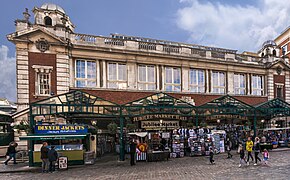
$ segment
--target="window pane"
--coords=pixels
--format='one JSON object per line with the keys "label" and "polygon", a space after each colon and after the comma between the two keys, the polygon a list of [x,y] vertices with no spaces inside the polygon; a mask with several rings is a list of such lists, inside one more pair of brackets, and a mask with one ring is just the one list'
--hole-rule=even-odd
{"label": "window pane", "polygon": [[225,86],[225,74],[223,73],[219,73],[219,86]]}
{"label": "window pane", "polygon": [[155,90],[156,88],[155,84],[148,84],[148,90]]}
{"label": "window pane", "polygon": [[173,85],[166,85],[165,88],[166,91],[173,91],[172,86]]}
{"label": "window pane", "polygon": [[173,82],[172,79],[172,68],[166,67],[165,70],[166,73],[165,78],[166,78],[165,82],[168,83],[172,83]]}
{"label": "window pane", "polygon": [[76,83],[76,87],[85,87],[85,81],[81,81],[77,80]]}
{"label": "window pane", "polygon": [[174,86],[173,89],[174,87],[173,91],[178,92],[182,91],[181,90],[181,86]]}
{"label": "window pane", "polygon": [[204,85],[205,84],[204,71],[203,70],[199,70],[198,73],[198,85]]}
{"label": "window pane", "polygon": [[96,63],[91,61],[88,61],[87,64],[87,78],[92,78],[92,79],[96,78]]}
{"label": "window pane", "polygon": [[108,80],[117,80],[117,76],[116,63],[109,63],[108,66]]}
{"label": "window pane", "polygon": [[139,66],[139,81],[144,82],[146,81],[146,66]]}
{"label": "window pane", "polygon": [[76,63],[76,77],[79,78],[85,78],[85,61],[81,60],[77,60]]}
{"label": "window pane", "polygon": [[146,90],[146,84],[142,83],[139,83],[138,86],[139,90]]}
{"label": "window pane", "polygon": [[127,72],[126,65],[122,64],[118,64],[118,80],[124,80],[124,82],[127,78]]}
{"label": "window pane", "polygon": [[178,68],[174,68],[174,83],[176,84],[180,84],[181,80],[180,75],[180,69]]}
{"label": "window pane", "polygon": [[94,81],[88,81],[87,83],[87,87],[96,87],[96,82]]}
{"label": "window pane", "polygon": [[153,66],[147,66],[147,76],[148,82],[155,82],[155,72],[154,74],[155,70],[155,67]]}
{"label": "window pane", "polygon": [[244,75],[240,75],[240,86],[241,88],[245,88],[245,76]]}
{"label": "window pane", "polygon": [[118,84],[115,82],[108,82],[108,88],[118,88]]}
{"label": "window pane", "polygon": [[190,72],[190,84],[196,84],[197,83],[196,72],[195,70],[191,69]]}
{"label": "window pane", "polygon": [[217,72],[213,72],[212,75],[213,75],[212,77],[213,81],[212,79],[213,83],[213,86],[218,86],[218,73]]}

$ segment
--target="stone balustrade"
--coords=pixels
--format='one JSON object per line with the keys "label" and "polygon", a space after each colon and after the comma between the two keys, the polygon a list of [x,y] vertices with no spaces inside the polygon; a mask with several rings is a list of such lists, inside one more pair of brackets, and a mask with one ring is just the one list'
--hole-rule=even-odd
{"label": "stone balustrade", "polygon": [[108,47],[118,49],[125,49],[139,51],[143,51],[155,53],[166,54],[170,54],[184,56],[197,57],[211,59],[233,61],[245,62],[244,61],[259,63],[260,58],[241,54],[236,54],[234,50],[225,50],[218,48],[206,47],[194,45],[178,43],[173,44],[171,43],[167,43],[160,41],[162,43],[158,43],[147,41],[149,42],[137,40],[108,37],[90,35],[82,34],[72,34],[71,39],[72,43],[78,45],[83,45],[103,47]]}

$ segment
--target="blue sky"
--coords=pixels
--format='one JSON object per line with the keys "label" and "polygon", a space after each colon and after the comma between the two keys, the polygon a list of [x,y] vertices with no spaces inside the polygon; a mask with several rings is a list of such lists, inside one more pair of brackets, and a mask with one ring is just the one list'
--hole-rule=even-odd
{"label": "blue sky", "polygon": [[107,36],[111,33],[116,33],[182,42],[221,47],[239,50],[239,52],[248,51],[257,51],[265,40],[272,39],[278,35],[283,30],[290,25],[290,2],[271,0],[182,0],[84,0],[80,1],[76,0],[9,0],[1,1],[0,22],[0,66],[4,66],[8,68],[0,72],[0,97],[5,97],[14,101],[16,100],[15,69],[15,54],[14,45],[6,40],[6,35],[15,31],[14,20],[18,18],[21,19],[23,10],[27,7],[32,15],[31,9],[35,6],[40,7],[43,3],[48,2],[54,3],[60,5],[70,17],[72,21],[76,26],[76,32],[81,33]]}

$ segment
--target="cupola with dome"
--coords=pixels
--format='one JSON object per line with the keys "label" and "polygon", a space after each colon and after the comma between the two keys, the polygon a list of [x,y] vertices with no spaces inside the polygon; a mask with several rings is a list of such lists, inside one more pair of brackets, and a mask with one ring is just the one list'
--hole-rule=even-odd
{"label": "cupola with dome", "polygon": [[35,19],[35,23],[36,25],[40,25],[48,27],[52,27],[52,29],[57,31],[57,30],[65,28],[73,32],[75,27],[71,21],[70,20],[69,15],[68,17],[64,9],[58,5],[51,3],[44,3],[44,4],[39,7],[41,8],[35,7],[34,8],[32,11],[34,14]]}

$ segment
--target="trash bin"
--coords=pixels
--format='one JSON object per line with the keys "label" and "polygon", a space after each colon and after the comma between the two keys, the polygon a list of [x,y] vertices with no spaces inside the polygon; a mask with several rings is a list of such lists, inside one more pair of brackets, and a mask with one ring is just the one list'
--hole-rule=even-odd
{"label": "trash bin", "polygon": [[60,156],[58,159],[58,168],[61,170],[67,170],[68,168],[68,157],[66,156]]}

